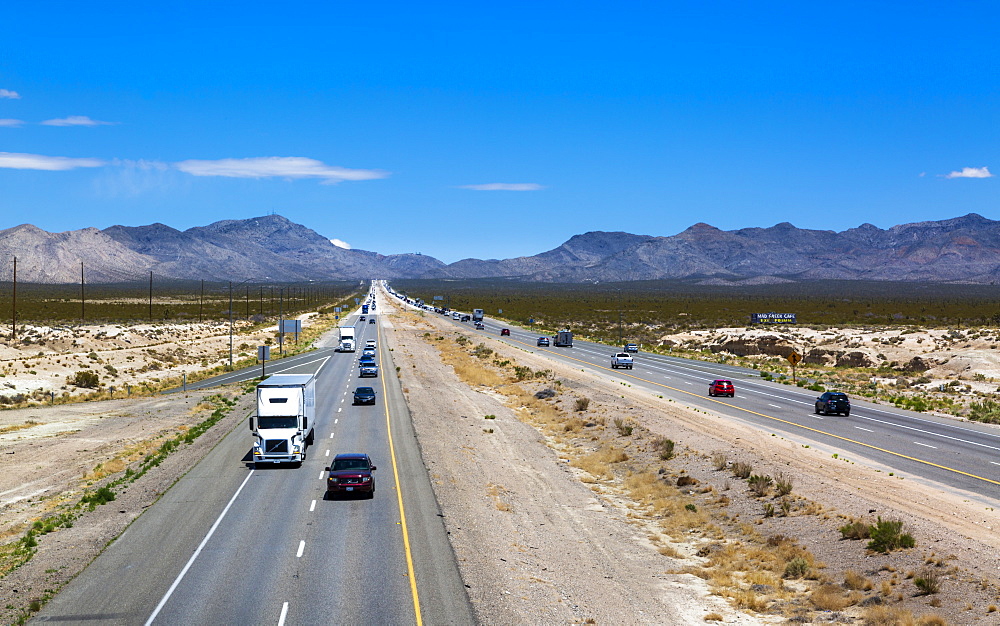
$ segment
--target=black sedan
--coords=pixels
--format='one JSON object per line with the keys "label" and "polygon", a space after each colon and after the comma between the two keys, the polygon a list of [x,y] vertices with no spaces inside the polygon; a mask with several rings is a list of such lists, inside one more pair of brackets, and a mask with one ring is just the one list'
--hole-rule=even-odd
{"label": "black sedan", "polygon": [[358,405],[368,404],[375,405],[376,395],[375,390],[371,387],[357,387],[354,393],[353,404]]}

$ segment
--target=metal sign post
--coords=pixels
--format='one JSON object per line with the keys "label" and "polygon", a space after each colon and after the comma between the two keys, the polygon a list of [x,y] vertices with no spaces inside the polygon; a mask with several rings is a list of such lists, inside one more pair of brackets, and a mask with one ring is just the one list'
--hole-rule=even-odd
{"label": "metal sign post", "polygon": [[793,384],[796,384],[796,365],[802,360],[802,356],[798,352],[792,351],[786,358],[791,365],[792,369],[792,376]]}
{"label": "metal sign post", "polygon": [[262,378],[266,376],[265,367],[266,361],[270,360],[270,346],[262,345],[258,347],[258,359],[261,363],[262,367]]}

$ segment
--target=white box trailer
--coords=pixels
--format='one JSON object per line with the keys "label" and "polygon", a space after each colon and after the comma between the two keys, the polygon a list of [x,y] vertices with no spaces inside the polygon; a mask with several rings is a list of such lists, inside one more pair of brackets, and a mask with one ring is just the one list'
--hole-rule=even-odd
{"label": "white box trailer", "polygon": [[316,408],[316,381],[314,375],[277,374],[267,378],[257,385],[257,414],[250,418],[250,429],[256,439],[253,448],[254,463],[302,462],[306,457],[306,448],[313,443]]}
{"label": "white box trailer", "polygon": [[472,322],[482,322],[484,318],[484,309],[473,309],[472,316]]}

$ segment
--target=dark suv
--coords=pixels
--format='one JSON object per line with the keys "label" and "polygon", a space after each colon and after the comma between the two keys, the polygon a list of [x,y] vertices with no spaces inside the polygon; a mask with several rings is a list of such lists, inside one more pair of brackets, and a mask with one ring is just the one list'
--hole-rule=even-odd
{"label": "dark suv", "polygon": [[361,453],[350,453],[348,454],[338,454],[335,458],[332,465],[325,468],[328,473],[326,494],[324,499],[330,499],[334,496],[349,493],[365,494],[368,498],[374,498],[375,488],[375,479],[373,473],[377,469],[367,454]]}
{"label": "dark suv", "polygon": [[825,415],[841,413],[849,417],[851,408],[849,398],[845,393],[839,392],[825,392],[815,400],[815,413]]}

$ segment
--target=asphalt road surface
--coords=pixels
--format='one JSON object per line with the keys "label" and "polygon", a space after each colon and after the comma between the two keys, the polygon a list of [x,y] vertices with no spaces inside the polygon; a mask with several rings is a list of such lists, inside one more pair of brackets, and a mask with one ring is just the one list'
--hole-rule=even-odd
{"label": "asphalt road surface", "polygon": [[[992,506],[1000,499],[1000,430],[995,426],[902,410],[853,398],[851,415],[820,415],[815,412],[815,401],[820,393],[801,388],[762,380],[757,370],[735,366],[639,352],[632,370],[611,368],[611,357],[622,348],[575,339],[573,347],[539,347],[536,340],[543,335],[488,318],[484,320],[485,330],[478,331],[470,324],[447,319],[471,335],[488,335],[559,362],[625,383],[632,391],[673,399],[688,406],[714,411],[807,444],[822,446],[850,459],[866,459],[881,469],[962,492]],[[708,397],[708,382],[718,378],[733,380],[736,397]],[[499,336],[502,328],[511,330],[510,336]]]}
{"label": "asphalt road surface", "polygon": [[[253,465],[251,453],[252,438],[246,420],[136,521],[83,572],[46,605],[34,621],[97,624],[463,624],[475,621],[422,461],[390,356],[379,349],[380,378],[358,379],[357,353],[337,353],[325,348],[279,362],[283,373],[317,373],[317,410],[315,442],[302,465]],[[375,498],[325,500],[325,466],[340,452],[367,452],[377,466]],[[358,386],[374,386],[378,394],[375,406],[352,406],[353,389]],[[381,335],[382,324],[358,323],[359,344]]]}

